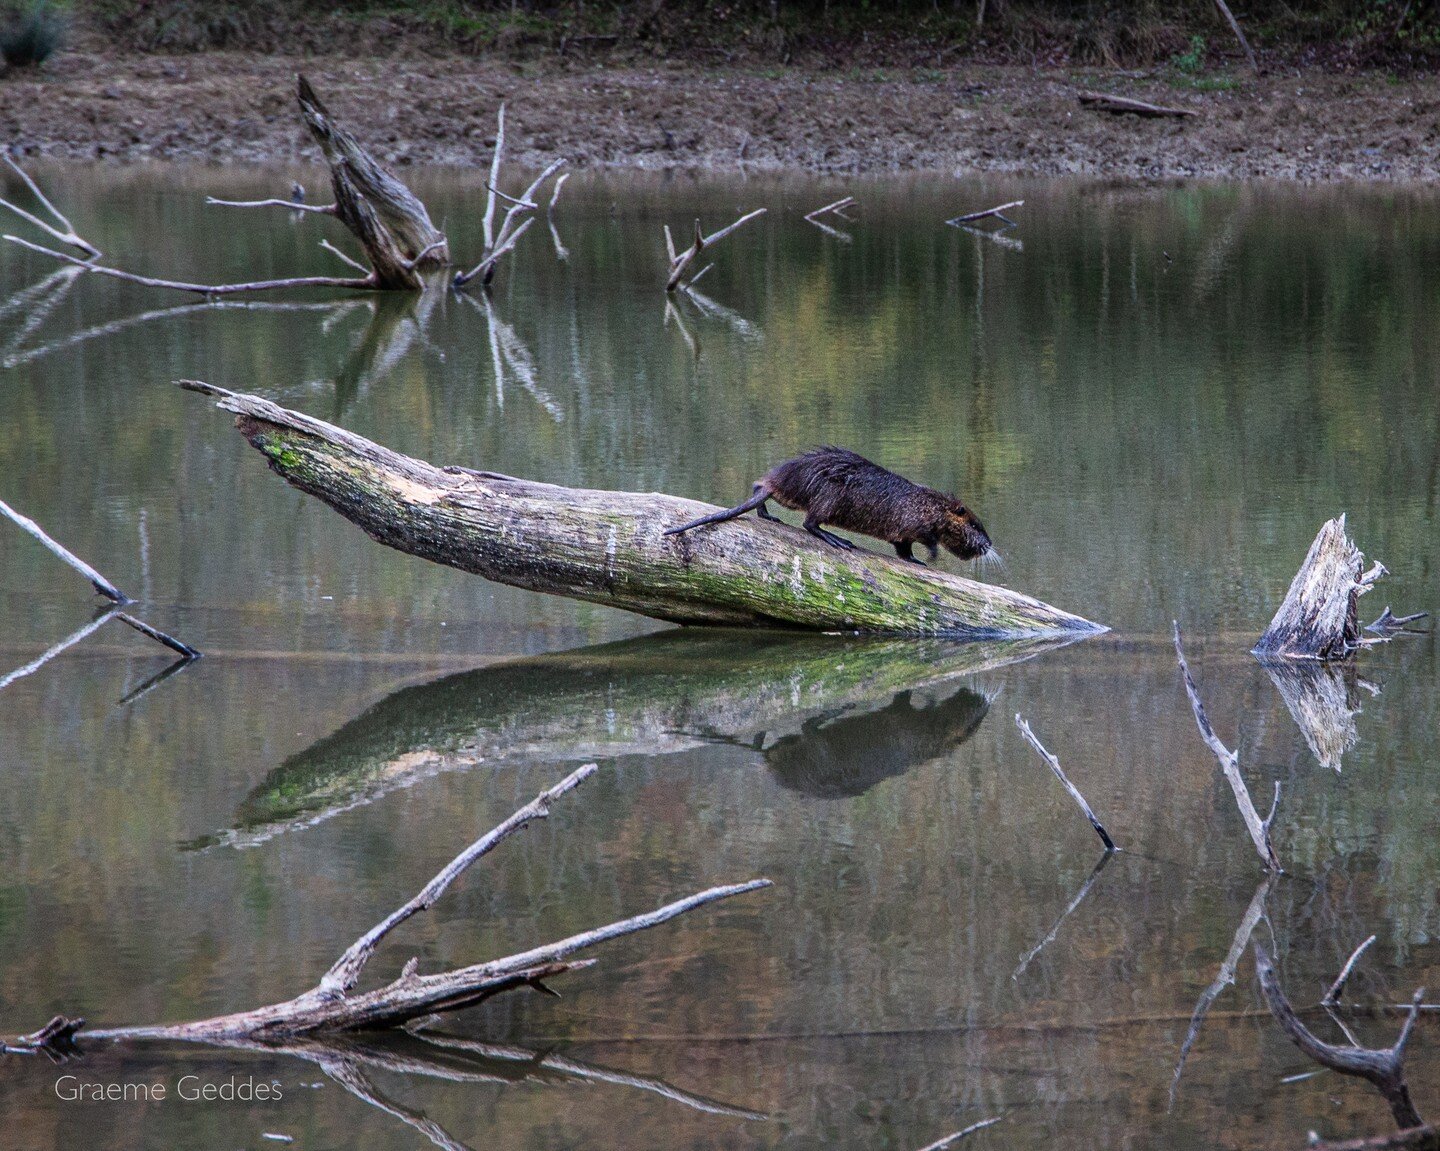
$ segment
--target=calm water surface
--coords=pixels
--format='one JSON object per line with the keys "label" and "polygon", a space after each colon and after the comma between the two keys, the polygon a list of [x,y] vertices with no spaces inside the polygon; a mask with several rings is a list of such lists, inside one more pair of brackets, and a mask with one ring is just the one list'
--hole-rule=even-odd
{"label": "calm water surface", "polygon": [[[1376,1005],[1440,983],[1440,796],[1435,785],[1436,653],[1429,636],[1364,653],[1353,671],[1279,685],[1247,655],[1323,519],[1345,510],[1358,543],[1394,573],[1361,605],[1367,616],[1440,606],[1435,519],[1440,480],[1440,200],[1420,192],[902,182],[841,185],[577,177],[502,273],[492,297],[393,300],[315,295],[219,308],[92,278],[70,283],[38,256],[0,250],[0,323],[0,494],[140,598],[139,613],[206,650],[206,659],[147,689],[166,653],[112,622],[0,694],[0,1031],[29,1031],[59,1010],[101,1025],[189,1019],[291,996],[472,838],[578,763],[598,760],[600,775],[395,935],[370,964],[371,979],[474,962],[636,912],[708,885],[766,874],[777,885],[604,948],[552,998],[514,994],[445,1023],[445,1046],[393,1042],[349,1053],[377,1107],[305,1061],[262,1053],[95,1046],[73,1066],[7,1056],[0,1112],[7,1147],[263,1147],[269,1131],[307,1148],[418,1148],[443,1137],[480,1148],[916,1148],[987,1116],[1006,1116],[973,1147],[1297,1147],[1311,1128],[1333,1137],[1387,1131],[1388,1110],[1368,1086],[1309,1070],[1263,1009],[1247,953],[1176,1069],[1197,1002],[1218,974],[1262,878],[1232,800],[1189,716],[1167,639],[1178,617],[1213,718],[1263,801],[1283,781],[1276,845],[1289,873],[1268,888],[1254,937],[1276,952],[1292,997],[1313,1004],[1355,944],[1376,932],[1350,997]],[[1004,582],[1113,627],[1106,637],[1043,653],[831,637],[681,632],[613,611],[499,587],[391,552],[273,477],[212,404],[170,385],[181,376],[260,393],[421,457],[572,484],[736,501],[770,464],[816,442],[839,442],[968,500],[1007,557]],[[204,194],[272,195],[293,173],[42,170],[82,230],[128,268],[202,279],[335,272],[316,221],[203,207]],[[95,607],[84,583],[11,526],[0,523],[0,678],[85,624]],[[770,213],[721,247],[701,304],[661,292],[661,224],[721,223],[757,205]],[[415,182],[461,255],[478,249],[482,174],[422,174]],[[1099,842],[1013,727],[1026,715],[1127,849],[1096,874]],[[189,1102],[174,1098],[183,1075],[279,1083],[278,1102]],[[166,1084],[165,1103],[70,1103],[54,1092],[67,1072],[86,1082]],[[1440,1118],[1440,1038],[1427,1020],[1411,1048],[1411,1082],[1421,1114]],[[942,226],[947,215],[1023,196],[1022,226],[999,243]],[[862,203],[844,238],[823,234],[800,215],[848,192]],[[1293,709],[1327,691],[1348,719],[1299,727]],[[1388,1043],[1394,1019],[1354,1017],[1361,1037]]]}

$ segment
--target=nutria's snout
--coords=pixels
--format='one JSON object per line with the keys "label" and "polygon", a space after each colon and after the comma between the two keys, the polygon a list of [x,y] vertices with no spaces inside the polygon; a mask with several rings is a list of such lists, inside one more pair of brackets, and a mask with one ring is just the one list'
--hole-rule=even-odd
{"label": "nutria's snout", "polygon": [[964,560],[974,560],[995,552],[993,544],[980,521],[962,505],[957,504],[955,509],[946,512],[942,528],[940,541],[951,553]]}

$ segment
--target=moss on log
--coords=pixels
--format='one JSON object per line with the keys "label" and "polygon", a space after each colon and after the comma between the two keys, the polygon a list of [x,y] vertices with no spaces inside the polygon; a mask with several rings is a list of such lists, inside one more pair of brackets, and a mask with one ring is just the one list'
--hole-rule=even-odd
{"label": "moss on log", "polygon": [[379,542],[407,553],[521,588],[576,598],[683,624],[761,626],[982,639],[1097,633],[1107,629],[1019,593],[864,551],[840,552],[794,528],[747,517],[670,538],[662,533],[716,509],[675,496],[568,488],[485,472],[443,468],[399,454],[352,433],[265,400],[190,380],[180,385],[218,398],[218,406],[237,415],[237,428],[286,481],[328,504]]}

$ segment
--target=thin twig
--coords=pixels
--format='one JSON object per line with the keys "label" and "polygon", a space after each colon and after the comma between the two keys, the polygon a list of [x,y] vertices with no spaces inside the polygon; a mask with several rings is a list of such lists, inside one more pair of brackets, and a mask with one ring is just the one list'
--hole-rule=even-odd
{"label": "thin twig", "polygon": [[856,202],[853,196],[847,196],[805,214],[804,219],[812,223],[816,222],[816,218],[827,213],[834,213],[838,215],[847,207],[854,205]]}
{"label": "thin twig", "polygon": [[162,632],[145,622],[123,611],[116,611],[114,614],[117,619],[139,632],[169,648],[188,661],[201,657],[202,652]]}
{"label": "thin twig", "polygon": [[1047,750],[1018,712],[1015,716],[1015,723],[1020,732],[1042,758],[1046,761],[1057,778],[1080,808],[1102,841],[1108,853],[1118,850],[1116,845],[1087,802],[1082,794],[1069,779],[1063,770],[1057,757]]}
{"label": "thin twig", "polygon": [[494,247],[493,222],[497,198],[494,190],[498,187],[505,139],[505,105],[502,101],[497,113],[497,130],[488,189],[486,210],[483,219],[483,231],[484,248],[487,253]]}
{"label": "thin twig", "polygon": [[45,533],[34,521],[20,514],[0,500],[0,512],[38,540],[50,551],[90,581],[97,592],[119,605],[130,603],[131,599],[100,573]]}
{"label": "thin twig", "polygon": [[78,248],[87,253],[91,260],[98,259],[102,254],[100,250],[78,235],[71,223],[44,194],[36,183],[15,161],[6,148],[3,153],[6,163],[16,173],[45,208],[61,225],[66,231],[61,231],[32,214],[5,200],[0,199],[0,206],[7,208],[62,242]]}
{"label": "thin twig", "polygon": [[496,827],[475,841],[441,870],[417,895],[355,941],[321,978],[319,986],[322,991],[341,995],[353,987],[362,969],[384,936],[416,913],[431,907],[456,878],[475,862],[512,834],[534,820],[547,818],[551,804],[558,798],[577,787],[597,771],[597,765],[590,763],[582,766],[551,788],[543,792]]}
{"label": "thin twig", "polygon": [[1372,934],[1354,950],[1337,977],[1321,1001],[1323,1006],[1330,1007],[1338,1005],[1352,971],[1362,955],[1377,940],[1377,934]]}
{"label": "thin twig", "polygon": [[699,219],[695,223],[695,236],[691,247],[676,256],[673,241],[667,225],[665,232],[670,263],[666,286],[666,291],[673,291],[679,284],[690,264],[707,248],[714,245],[746,223],[764,214],[766,209],[760,208],[743,215],[730,224],[707,236],[702,233]]}
{"label": "thin twig", "polygon": [[367,275],[371,272],[366,266],[345,253],[326,239],[322,239],[319,244],[323,249],[329,252],[351,267]]}
{"label": "thin twig", "polygon": [[561,174],[557,179],[552,191],[552,195],[547,208],[547,212],[553,212],[560,197],[561,191],[565,183],[570,177],[571,173],[567,172]]}
{"label": "thin twig", "polygon": [[276,206],[294,211],[336,216],[338,212],[337,205],[333,203],[326,205],[312,205],[292,199],[271,198],[253,201],[233,201],[207,196],[205,200],[206,205],[245,208]]}
{"label": "thin twig", "polygon": [[1173,621],[1174,643],[1183,680],[1196,722],[1202,737],[1219,762],[1223,772],[1232,789],[1240,812],[1263,864],[1270,870],[1283,873],[1270,838],[1267,821],[1261,821],[1239,770],[1237,753],[1231,751],[1219,740],[1210,724],[1196,686],[1184,657],[1181,632],[1177,621]]}
{"label": "thin twig", "polygon": [[1007,210],[1024,206],[1025,200],[1016,200],[991,208],[955,217],[946,221],[948,225],[957,226],[992,217],[997,218],[1013,228],[1018,225],[1002,213]]}

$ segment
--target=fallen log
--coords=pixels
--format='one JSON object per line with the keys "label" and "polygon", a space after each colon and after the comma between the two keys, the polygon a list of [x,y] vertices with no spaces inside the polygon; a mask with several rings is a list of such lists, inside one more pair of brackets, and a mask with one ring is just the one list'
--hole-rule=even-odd
{"label": "fallen log", "polygon": [[348,431],[264,400],[197,381],[180,381],[181,387],[217,397],[219,407],[238,415],[237,428],[287,482],[325,502],[386,546],[513,586],[595,602],[678,623],[741,626],[775,626],[988,639],[1100,633],[1106,628],[1015,592],[861,550],[842,552],[790,527],[746,517],[673,538],[663,533],[716,509],[675,496],[566,488],[488,472],[434,465],[398,454]]}
{"label": "fallen log", "polygon": [[1344,514],[1323,524],[1275,616],[1252,651],[1262,661],[1282,659],[1336,660],[1352,655],[1362,644],[1358,614],[1358,601],[1387,571],[1379,562],[1364,572],[1364,556],[1347,535]]}
{"label": "fallen log", "polygon": [[[570,960],[566,957],[601,942],[657,926],[704,904],[772,885],[768,879],[712,888],[645,913],[503,958],[432,974],[418,974],[418,959],[410,959],[395,980],[364,993],[354,989],[365,966],[384,937],[416,913],[429,909],[462,873],[501,842],[533,821],[546,818],[554,801],[573,790],[598,769],[589,763],[570,774],[465,848],[410,900],[354,941],[311,989],[281,1003],[191,1022],[98,1029],[86,1033],[91,1040],[172,1040],[211,1043],[267,1042],[405,1027],[440,1013],[467,1009],[499,993],[528,986],[546,992],[545,979],[592,965],[593,960]],[[0,1049],[18,1053],[45,1051],[61,1053],[73,1045],[86,1020],[58,1015],[37,1031],[6,1042]]]}
{"label": "fallen log", "polygon": [[1097,111],[1113,114],[1131,114],[1143,117],[1156,118],[1184,118],[1199,115],[1193,110],[1158,105],[1132,98],[1097,92],[1084,91],[1077,94],[1077,98],[1082,105]]}

